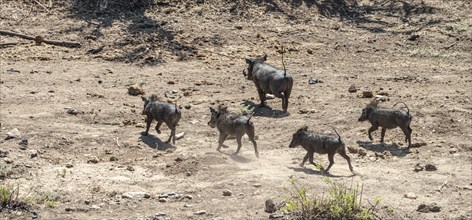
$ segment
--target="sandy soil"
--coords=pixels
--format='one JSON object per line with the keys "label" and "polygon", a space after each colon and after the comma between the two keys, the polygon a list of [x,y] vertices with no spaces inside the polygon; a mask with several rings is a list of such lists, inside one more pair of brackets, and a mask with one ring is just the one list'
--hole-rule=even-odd
{"label": "sandy soil", "polygon": [[[0,36],[0,43],[22,43],[18,45],[0,47],[0,131],[2,138],[15,127],[20,131],[22,137],[0,141],[1,164],[4,172],[1,183],[19,186],[21,195],[58,195],[54,206],[36,201],[29,210],[2,210],[1,218],[24,219],[37,215],[43,219],[186,219],[267,219],[269,214],[264,212],[264,203],[268,197],[280,203],[290,195],[290,177],[294,178],[313,195],[322,195],[327,189],[322,173],[313,166],[298,167],[305,153],[302,148],[288,149],[293,132],[305,125],[316,132],[333,133],[329,125],[335,127],[349,147],[354,168],[360,175],[352,176],[344,159],[338,155],[329,175],[332,180],[364,185],[363,198],[366,205],[377,197],[382,199],[380,210],[390,207],[394,213],[380,215],[385,218],[402,219],[472,219],[472,105],[472,30],[471,3],[467,1],[372,1],[364,0],[354,4],[349,1],[271,1],[242,1],[238,3],[219,1],[161,4],[156,8],[143,7],[130,13],[116,14],[113,7],[92,10],[82,5],[39,2],[43,5],[8,1],[0,2],[0,30],[13,31],[47,39],[80,42],[81,49],[41,44],[15,37]],[[246,104],[252,106],[259,103],[254,84],[243,77],[244,58],[267,53],[268,63],[281,68],[280,46],[287,48],[285,64],[295,81],[289,107],[290,116],[281,116],[281,99],[270,99],[267,108],[257,110],[253,119],[261,158],[257,159],[251,144],[245,136],[240,155],[232,155],[237,146],[235,139],[226,140],[223,152],[216,152],[218,132],[207,125],[210,113],[209,108],[224,104],[234,111],[241,111]],[[374,142],[368,140],[369,123],[357,121],[362,109],[371,99],[362,97],[363,90],[383,95],[389,99],[380,105],[389,107],[400,101],[407,103],[413,117],[413,148],[407,149],[401,129],[387,130],[384,144],[379,143],[380,130],[374,133]],[[154,93],[163,96],[166,91],[176,91],[183,117],[176,131],[186,133],[175,145],[165,144],[170,131],[164,124],[161,135],[151,128],[149,137],[141,135],[145,127],[141,97],[128,94],[127,86],[140,84],[147,95]],[[433,203],[441,207],[440,212],[417,212],[418,205]],[[145,192],[150,198],[123,198],[126,192]],[[414,171],[417,164],[436,166],[436,171]],[[316,155],[315,160],[327,166],[327,155]],[[359,89],[354,94],[347,91],[353,83]],[[317,84],[307,84],[310,78],[324,81]],[[26,148],[18,144],[23,138],[29,140]],[[405,198],[407,193],[414,193],[417,199]],[[74,108],[79,114],[67,114],[69,108]],[[232,196],[222,196],[225,190],[232,191]],[[94,54],[91,50],[103,47],[101,51]]]}

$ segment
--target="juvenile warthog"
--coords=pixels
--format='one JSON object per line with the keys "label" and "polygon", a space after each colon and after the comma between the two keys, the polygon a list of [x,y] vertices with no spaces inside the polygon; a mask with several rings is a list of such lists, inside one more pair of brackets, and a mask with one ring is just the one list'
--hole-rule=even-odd
{"label": "juvenile warthog", "polygon": [[169,143],[172,137],[173,144],[175,144],[176,127],[181,118],[181,112],[177,106],[176,101],[174,104],[162,101],[161,102],[156,95],[152,95],[148,98],[143,96],[141,97],[144,102],[144,106],[143,108],[142,115],[146,115],[146,130],[143,135],[147,135],[151,124],[154,119],[158,122],[155,128],[157,133],[161,135],[160,127],[164,121],[171,130],[171,134],[166,142]]}
{"label": "juvenile warthog", "polygon": [[307,152],[300,165],[302,168],[307,160],[313,165],[317,166],[313,161],[314,153],[323,154],[328,154],[329,165],[325,171],[328,172],[334,163],[334,157],[336,153],[340,154],[340,155],[347,160],[349,167],[350,171],[354,174],[353,168],[351,164],[350,158],[347,154],[345,145],[342,141],[340,136],[334,128],[333,129],[336,133],[338,137],[337,138],[331,135],[309,132],[307,126],[304,126],[294,133],[291,141],[288,148],[294,148],[300,145],[304,148]]}
{"label": "juvenile warthog", "polygon": [[[358,120],[360,122],[368,120],[372,125],[368,132],[369,139],[373,140],[371,133],[376,130],[377,130],[379,126],[382,127],[381,134],[381,138],[380,142],[383,143],[386,130],[395,128],[400,127],[405,135],[405,142],[409,141],[408,142],[408,148],[412,147],[411,146],[411,136],[412,130],[410,126],[413,116],[410,115],[409,109],[407,104],[400,102],[406,106],[407,110],[406,112],[400,109],[384,108],[379,107],[369,104],[366,108],[362,109],[362,113]],[[398,103],[393,106],[395,106],[400,103]]]}
{"label": "juvenile warthog", "polygon": [[[245,75],[249,81],[250,79],[255,83],[261,103],[260,106],[264,106],[266,99],[266,94],[272,94],[277,97],[282,99],[282,107],[284,112],[287,112],[289,100],[293,84],[293,79],[291,75],[286,72],[285,65],[283,64],[285,70],[280,70],[270,65],[263,63],[267,60],[267,55],[264,55],[257,58],[246,58],[246,62],[248,65],[247,70],[243,70],[244,77]],[[282,64],[283,62],[283,53],[282,55]]]}
{"label": "juvenile warthog", "polygon": [[250,121],[250,117],[247,117],[243,115],[228,112],[226,108],[213,109],[210,106],[211,118],[208,124],[213,128],[217,127],[219,131],[219,138],[217,150],[220,151],[223,143],[229,135],[235,135],[238,144],[238,148],[234,154],[238,154],[240,150],[242,145],[241,141],[244,134],[247,134],[254,147],[256,157],[260,157],[257,149],[257,145],[255,139],[255,131],[253,123]]}

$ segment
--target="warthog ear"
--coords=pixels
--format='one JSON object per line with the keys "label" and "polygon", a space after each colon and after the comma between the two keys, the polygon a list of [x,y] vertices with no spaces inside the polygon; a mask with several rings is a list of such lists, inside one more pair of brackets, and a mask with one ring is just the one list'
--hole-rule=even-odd
{"label": "warthog ear", "polygon": [[304,132],[308,131],[308,126],[304,126],[300,128],[297,132],[298,133]]}
{"label": "warthog ear", "polygon": [[265,61],[267,60],[267,55],[265,53],[262,57],[262,60]]}
{"label": "warthog ear", "polygon": [[210,111],[212,112],[216,112],[216,110],[211,107],[209,107]]}
{"label": "warthog ear", "polygon": [[146,102],[148,99],[146,97],[142,96],[141,97],[144,102]]}
{"label": "warthog ear", "polygon": [[248,64],[252,64],[253,62],[253,60],[249,58],[245,58],[246,63]]}

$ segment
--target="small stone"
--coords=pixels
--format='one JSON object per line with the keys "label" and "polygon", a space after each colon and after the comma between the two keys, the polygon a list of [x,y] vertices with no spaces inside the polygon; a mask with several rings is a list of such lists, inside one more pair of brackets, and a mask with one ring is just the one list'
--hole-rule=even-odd
{"label": "small stone", "polygon": [[165,203],[169,200],[166,198],[159,198],[159,200],[158,201],[162,203]]}
{"label": "small stone", "polygon": [[161,212],[157,212],[159,213],[154,214],[154,217],[160,217],[165,216],[168,214]]}
{"label": "small stone", "polygon": [[36,150],[31,150],[30,153],[30,157],[33,158],[37,157],[38,155],[38,151]]}
{"label": "small stone", "polygon": [[178,157],[174,160],[177,162],[182,162],[184,159],[180,157]]}
{"label": "small stone", "polygon": [[204,215],[208,213],[204,210],[201,210],[194,213],[196,215]]}
{"label": "small stone", "polygon": [[373,93],[370,91],[363,91],[362,96],[362,98],[372,98],[373,97]]}
{"label": "small stone", "polygon": [[438,168],[434,165],[430,164],[426,164],[424,168],[425,168],[425,171],[436,171],[437,169]]}
{"label": "small stone", "polygon": [[178,140],[184,137],[185,133],[186,132],[183,132],[179,133],[175,135],[175,139]]}
{"label": "small stone", "polygon": [[135,199],[146,198],[146,199],[150,198],[150,194],[146,192],[126,192],[122,194],[122,198],[131,199]]}
{"label": "small stone", "polygon": [[361,156],[366,156],[367,155],[367,151],[363,148],[359,148],[358,150],[358,154]]}
{"label": "small stone", "polygon": [[89,208],[96,210],[100,209],[101,208],[97,205],[93,205]]}
{"label": "small stone", "polygon": [[191,195],[186,195],[183,197],[190,200],[193,199],[193,196]]}
{"label": "small stone", "polygon": [[40,216],[36,213],[38,212],[32,211],[31,214],[32,219],[36,219]]}
{"label": "small stone", "polygon": [[172,85],[176,83],[173,81],[168,81],[167,84]]}
{"label": "small stone", "polygon": [[191,105],[188,104],[183,107],[188,110],[189,109],[191,109]]}
{"label": "small stone", "polygon": [[451,148],[449,151],[450,154],[455,154],[457,151],[457,149],[455,148]]}
{"label": "small stone", "polygon": [[432,205],[420,204],[418,207],[417,211],[420,212],[426,213],[431,212],[440,212],[440,210],[441,208],[435,203],[430,204]]}
{"label": "small stone", "polygon": [[131,171],[135,171],[135,169],[131,166],[127,166],[126,170]]}
{"label": "small stone", "polygon": [[66,210],[64,211],[68,212],[75,211],[75,208],[72,208],[68,207],[64,209]]}
{"label": "small stone", "polygon": [[280,213],[281,214],[275,213],[270,215],[269,214],[269,219],[273,219],[280,218],[284,217],[284,214]]}
{"label": "small stone", "polygon": [[73,115],[77,115],[79,113],[78,110],[77,110],[73,108],[68,108],[66,112],[69,114]]}
{"label": "small stone", "polygon": [[403,196],[406,198],[412,199],[416,199],[419,197],[413,193],[409,192],[411,193],[407,193]]}
{"label": "small stone", "polygon": [[177,97],[170,91],[166,91],[164,94],[166,98],[169,98],[174,99]]}
{"label": "small stone", "polygon": [[90,205],[91,201],[87,200],[86,200],[83,202],[87,205]]}
{"label": "small stone", "polygon": [[6,157],[3,159],[5,163],[9,164],[13,163],[13,160],[7,157]]}
{"label": "small stone", "polygon": [[28,145],[28,140],[26,139],[22,139],[19,143],[19,144],[21,147],[19,148],[25,149],[26,149],[26,148]]}
{"label": "small stone", "polygon": [[313,50],[311,49],[307,49],[307,53],[309,54],[313,54]]}
{"label": "small stone", "polygon": [[369,157],[369,160],[373,162],[374,162],[378,159],[375,157]]}
{"label": "small stone", "polygon": [[73,166],[74,165],[69,163],[65,165],[67,169],[68,168],[72,168]]}
{"label": "small stone", "polygon": [[269,213],[273,213],[277,211],[276,205],[272,199],[267,199],[265,202],[265,212]]}
{"label": "small stone", "polygon": [[110,159],[110,161],[118,161],[118,158],[115,156],[111,156]]}
{"label": "small stone", "polygon": [[128,91],[128,94],[131,95],[135,96],[140,95],[144,95],[145,93],[145,92],[140,86],[136,85],[131,85],[127,87]]}
{"label": "small stone", "polygon": [[4,151],[0,150],[0,157],[8,157],[6,156],[10,153],[8,151]]}
{"label": "small stone", "polygon": [[261,184],[260,183],[256,183],[252,185],[255,187],[258,188],[262,187],[261,186]]}
{"label": "small stone", "polygon": [[102,80],[98,80],[98,84],[102,84],[104,82]]}
{"label": "small stone", "polygon": [[224,190],[223,192],[223,196],[231,196],[232,194],[233,193],[229,190]]}
{"label": "small stone", "polygon": [[20,131],[16,128],[13,129],[8,132],[7,131],[7,135],[5,139],[6,140],[7,140],[15,138],[21,138],[21,136]]}
{"label": "small stone", "polygon": [[184,207],[189,208],[193,206],[190,204],[185,204]]}
{"label": "small stone", "polygon": [[424,167],[419,164],[416,164],[414,170],[416,172],[423,171],[424,169]]}
{"label": "small stone", "polygon": [[357,87],[353,84],[348,88],[348,92],[353,93],[357,92]]}
{"label": "small stone", "polygon": [[98,157],[95,156],[93,157],[86,162],[89,163],[94,163],[95,164],[99,162],[99,161]]}

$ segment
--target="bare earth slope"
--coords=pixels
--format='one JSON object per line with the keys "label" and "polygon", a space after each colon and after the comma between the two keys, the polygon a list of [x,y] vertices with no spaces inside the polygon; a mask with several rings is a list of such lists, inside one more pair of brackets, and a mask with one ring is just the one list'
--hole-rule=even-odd
{"label": "bare earth slope", "polygon": [[[381,210],[391,207],[394,213],[383,213],[384,218],[423,219],[472,219],[472,36],[472,4],[467,1],[365,1],[284,1],[200,1],[185,3],[161,3],[154,7],[136,7],[132,12],[119,14],[115,5],[92,8],[64,3],[0,1],[0,29],[56,40],[74,41],[82,44],[82,48],[69,48],[45,44],[35,45],[32,41],[0,35],[0,43],[21,43],[17,45],[0,47],[0,132],[3,139],[10,130],[17,128],[23,137],[0,141],[1,183],[19,186],[22,197],[50,195],[52,203],[34,201],[30,210],[2,210],[0,218],[25,219],[37,215],[44,219],[148,219],[154,217],[176,219],[266,219],[270,215],[264,212],[264,201],[269,198],[281,203],[289,194],[291,176],[315,195],[322,195],[327,189],[320,171],[311,165],[304,168],[298,166],[305,154],[304,150],[287,148],[293,133],[305,124],[315,131],[333,133],[328,124],[335,127],[349,147],[354,169],[362,175],[352,176],[344,159],[338,155],[330,172],[330,179],[364,185],[363,200],[368,205],[376,197],[382,198]],[[261,159],[256,158],[251,144],[245,136],[240,155],[232,155],[237,146],[235,139],[227,140],[223,152],[216,152],[218,132],[207,125],[210,114],[209,108],[224,104],[234,111],[242,110],[244,105],[255,105],[260,102],[254,85],[243,77],[244,58],[267,53],[268,63],[281,68],[280,46],[287,48],[285,64],[295,81],[289,107],[290,116],[280,116],[281,100],[272,98],[267,104],[272,108],[258,109],[253,117]],[[140,114],[143,104],[140,97],[128,95],[127,86],[140,83],[147,95],[154,93],[163,96],[165,91],[175,91],[183,114],[176,133],[186,133],[174,146],[163,143],[170,131],[164,124],[160,135],[151,127],[149,136],[142,136],[144,117]],[[388,101],[380,104],[389,107],[402,100],[411,110],[414,148],[407,149],[401,129],[387,130],[384,144],[379,143],[381,130],[374,132],[374,141],[370,142],[366,133],[371,124],[357,122],[362,109],[371,99],[361,98],[363,90],[386,96]],[[416,211],[419,205],[432,203],[441,207],[440,212],[423,213]],[[438,170],[414,172],[416,164],[433,164]],[[147,192],[150,198],[123,198],[126,192]],[[315,160],[327,166],[327,155],[315,155]],[[353,83],[360,90],[349,94],[348,89]],[[26,148],[20,149],[21,138],[29,140]],[[307,84],[310,78],[324,81],[317,84]],[[68,108],[77,109],[78,115],[67,114]],[[407,193],[415,194],[417,199],[405,198]],[[232,196],[222,196],[225,190],[231,190]],[[90,51],[103,47],[100,52]]]}

